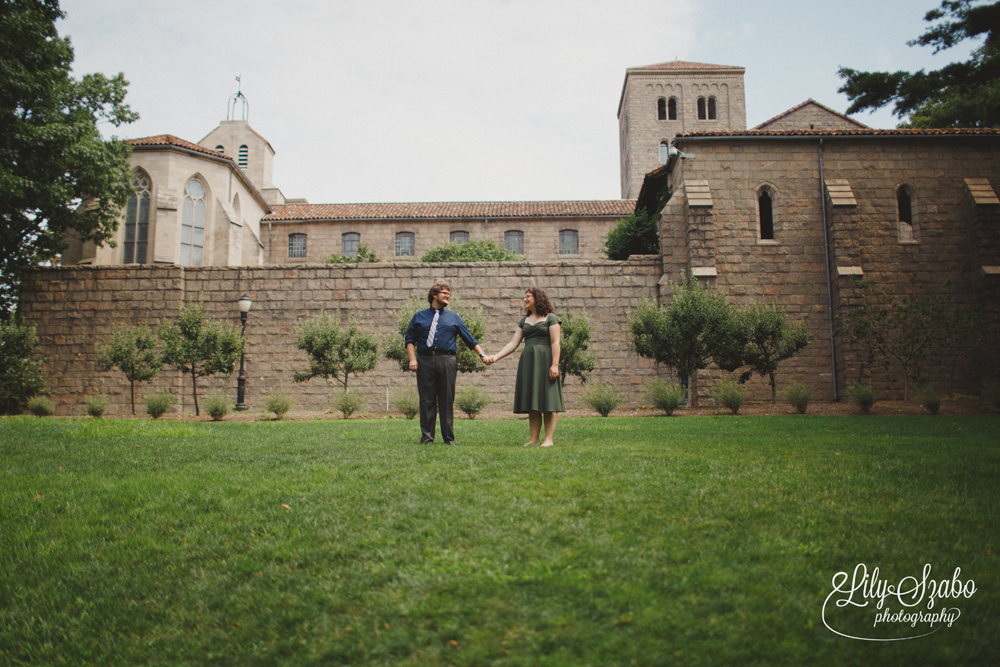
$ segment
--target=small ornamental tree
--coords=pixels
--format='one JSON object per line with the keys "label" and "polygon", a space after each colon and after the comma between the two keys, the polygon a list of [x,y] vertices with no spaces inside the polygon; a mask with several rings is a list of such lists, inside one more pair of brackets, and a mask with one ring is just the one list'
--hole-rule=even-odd
{"label": "small ornamental tree", "polygon": [[[418,311],[428,307],[426,299],[412,298],[405,301],[396,312],[395,323],[397,334],[388,336],[384,340],[383,345],[385,358],[397,362],[401,370],[409,371],[409,357],[405,348],[404,336],[412,318]],[[475,339],[482,342],[485,334],[485,326],[481,306],[467,307],[458,296],[452,296],[449,309],[459,315]],[[457,342],[457,370],[464,373],[484,371],[486,367],[475,352],[467,348],[460,338]]]}
{"label": "small ornamental tree", "polygon": [[460,243],[452,242],[435,247],[427,251],[421,258],[420,262],[475,262],[498,261],[524,261],[523,257],[498,245],[490,240],[481,239]]}
{"label": "small ornamental tree", "polygon": [[176,322],[161,321],[158,326],[158,332],[164,346],[162,359],[164,363],[174,366],[192,378],[192,393],[197,416],[200,415],[197,390],[197,378],[218,374],[231,375],[243,349],[243,339],[240,329],[234,325],[207,319],[202,303],[190,303],[182,308]]}
{"label": "small ornamental tree", "polygon": [[134,386],[136,382],[147,382],[155,377],[161,370],[163,361],[157,350],[157,339],[154,332],[147,327],[114,326],[110,340],[107,345],[97,345],[97,364],[105,371],[116,367],[120,369],[130,383],[130,395],[132,414],[136,415]]}
{"label": "small ornamental tree", "polygon": [[609,260],[627,260],[630,255],[656,255],[660,253],[660,246],[659,233],[656,217],[649,215],[645,210],[638,210],[618,222],[616,226],[610,230],[604,240],[604,252]]}
{"label": "small ornamental tree", "polygon": [[776,404],[776,385],[775,376],[779,363],[795,355],[809,343],[808,326],[804,319],[792,325],[784,311],[776,306],[757,303],[739,311],[736,317],[737,326],[742,334],[741,338],[745,342],[742,352],[742,365],[750,368],[740,377],[740,383],[744,383],[754,373],[768,378],[771,389],[772,404]]}
{"label": "small ornamental tree", "polygon": [[588,351],[591,335],[591,324],[587,313],[584,309],[580,315],[574,316],[567,312],[561,317],[560,336],[560,379],[563,386],[568,375],[577,376],[582,383],[586,383],[590,372],[594,370],[596,366],[594,354]]}
{"label": "small ornamental tree", "polygon": [[19,414],[33,396],[45,389],[45,384],[42,374],[42,363],[35,358],[37,345],[36,328],[17,323],[16,319],[12,318],[7,322],[0,321],[0,414]]}
{"label": "small ornamental tree", "polygon": [[358,375],[374,369],[378,361],[378,342],[375,335],[362,331],[357,321],[352,321],[346,326],[341,327],[339,314],[331,316],[324,312],[295,329],[296,346],[309,355],[309,370],[295,373],[292,378],[299,383],[305,382],[315,377],[337,380],[347,391],[350,374]]}

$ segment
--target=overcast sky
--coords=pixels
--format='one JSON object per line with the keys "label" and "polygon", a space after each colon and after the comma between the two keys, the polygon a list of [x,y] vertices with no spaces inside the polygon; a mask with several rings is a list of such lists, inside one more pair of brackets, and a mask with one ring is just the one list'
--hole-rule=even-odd
{"label": "overcast sky", "polygon": [[[250,104],[248,123],[275,148],[274,181],[286,197],[305,197],[312,203],[424,201],[619,199],[617,107],[626,69],[677,59],[745,67],[748,128],[810,98],[843,112],[849,103],[839,92],[838,66],[867,70],[936,68],[969,55],[965,46],[932,56],[932,49],[905,44],[927,28],[923,16],[938,0],[760,0],[751,3],[716,0],[374,0],[343,2],[339,0],[61,0],[67,18],[57,23],[61,34],[70,36],[75,49],[75,74],[123,72],[130,83],[127,101],[142,117],[137,123],[105,132],[129,138],[169,133],[197,143],[227,116],[227,99],[237,91],[236,75]],[[855,118],[873,127],[892,128],[899,121],[887,111]]]}

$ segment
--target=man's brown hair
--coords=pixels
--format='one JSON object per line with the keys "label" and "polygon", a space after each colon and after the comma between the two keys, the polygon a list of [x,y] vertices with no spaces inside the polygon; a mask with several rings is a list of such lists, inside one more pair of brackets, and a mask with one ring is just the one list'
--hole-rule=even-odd
{"label": "man's brown hair", "polygon": [[450,294],[450,289],[449,285],[442,283],[437,283],[430,287],[427,298],[428,303],[432,305],[435,298],[441,291],[448,291]]}

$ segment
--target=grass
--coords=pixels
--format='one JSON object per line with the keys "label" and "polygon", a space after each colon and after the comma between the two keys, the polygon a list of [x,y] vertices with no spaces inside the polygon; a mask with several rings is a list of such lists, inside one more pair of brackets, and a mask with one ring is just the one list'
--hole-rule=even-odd
{"label": "grass", "polygon": [[[0,665],[145,664],[277,665],[394,664],[600,665],[653,664],[848,665],[991,664],[1000,643],[995,620],[1000,609],[1000,496],[995,492],[1000,466],[995,417],[725,417],[689,419],[589,418],[561,420],[554,449],[521,448],[528,428],[523,420],[459,422],[459,447],[419,446],[416,425],[406,420],[231,423],[7,418],[0,425]],[[938,601],[963,612],[952,627],[918,640],[881,643],[844,639],[824,628],[819,615],[834,574],[862,562],[895,582],[931,563],[937,578],[949,578],[956,566],[977,585],[973,598]],[[844,619],[839,629],[855,635],[870,631],[872,613]]]}

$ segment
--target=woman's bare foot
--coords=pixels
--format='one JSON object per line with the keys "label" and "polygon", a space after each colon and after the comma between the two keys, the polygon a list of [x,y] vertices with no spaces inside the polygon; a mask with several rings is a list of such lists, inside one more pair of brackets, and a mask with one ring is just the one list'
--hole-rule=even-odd
{"label": "woman's bare foot", "polygon": [[524,446],[532,446],[540,444],[536,441],[529,441],[524,444]]}
{"label": "woman's bare foot", "polygon": [[554,445],[555,444],[551,441],[545,441],[541,443],[542,448],[543,447],[550,447]]}

